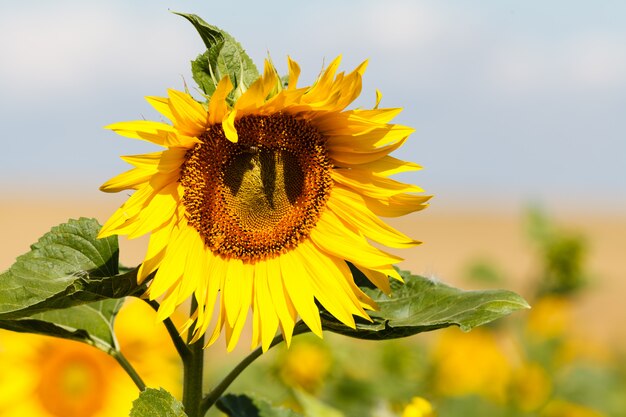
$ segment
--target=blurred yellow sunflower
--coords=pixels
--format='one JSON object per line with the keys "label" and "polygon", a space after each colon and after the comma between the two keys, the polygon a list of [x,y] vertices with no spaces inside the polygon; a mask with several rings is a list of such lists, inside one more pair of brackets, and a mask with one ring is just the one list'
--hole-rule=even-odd
{"label": "blurred yellow sunflower", "polygon": [[[0,404],[0,417],[26,416],[31,417],[107,417],[128,415],[133,401],[139,395],[139,391],[131,379],[112,357],[94,348],[78,342],[36,335],[0,331]],[[116,330],[122,351],[145,381],[148,386],[165,388],[176,396],[181,394],[181,368],[177,354],[163,326],[155,324],[154,313],[144,302],[136,301],[123,308],[116,321]]]}
{"label": "blurred yellow sunflower", "polygon": [[266,60],[264,73],[230,106],[228,98],[234,88],[228,76],[221,79],[205,107],[183,91],[168,90],[168,98],[148,97],[148,102],[171,121],[173,125],[149,121],[122,122],[107,127],[124,136],[148,141],[168,149],[160,152],[121,157],[135,167],[105,183],[100,189],[110,193],[132,188],[137,190],[104,225],[100,237],[119,234],[133,238],[151,232],[147,254],[139,272],[140,281],[157,270],[148,292],[151,300],[163,296],[158,316],[165,319],[193,293],[199,306],[191,320],[195,341],[211,329],[207,344],[213,343],[224,329],[228,351],[236,345],[250,309],[253,313],[252,344],[267,350],[279,326],[289,344],[298,315],[321,338],[322,328],[317,302],[345,325],[355,327],[354,315],[368,319],[365,310],[376,306],[354,283],[346,260],[352,262],[380,289],[389,292],[387,276],[400,278],[391,265],[402,259],[372,246],[367,239],[400,249],[420,243],[382,222],[378,216],[397,217],[424,208],[429,197],[417,195],[422,189],[387,178],[392,174],[420,169],[418,165],[387,155],[401,146],[414,129],[389,123],[402,109],[392,108],[378,109],[379,93],[375,109],[344,110],[359,95],[366,62],[349,74],[337,73],[340,56],[323,71],[311,87],[297,88],[300,67],[289,58],[289,79],[285,89],[275,68]]}

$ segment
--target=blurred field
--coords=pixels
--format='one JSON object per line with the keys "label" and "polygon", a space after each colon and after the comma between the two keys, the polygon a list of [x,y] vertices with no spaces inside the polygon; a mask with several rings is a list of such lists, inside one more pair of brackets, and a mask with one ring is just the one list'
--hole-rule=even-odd
{"label": "blurred field", "polygon": [[[473,210],[456,212],[431,207],[424,211],[395,222],[400,229],[425,243],[413,249],[399,252],[407,259],[401,267],[465,288],[492,286],[504,286],[528,296],[534,286],[533,277],[537,270],[535,248],[527,236],[523,209],[517,212]],[[583,324],[581,330],[602,341],[626,341],[626,310],[623,306],[623,297],[626,292],[626,215],[585,215],[548,213],[557,226],[583,236],[587,246],[588,259],[586,265],[590,275],[590,285],[577,305],[576,316]],[[52,198],[39,199],[5,195],[0,206],[0,270],[8,268],[17,256],[27,251],[30,244],[54,225],[79,216],[96,217],[102,222],[125,200],[125,195],[103,195],[87,201],[56,200]],[[506,283],[494,284],[470,282],[466,280],[468,268],[478,263],[487,263],[508,279]],[[121,240],[121,261],[127,265],[135,265],[141,261],[147,240],[141,238],[133,241]]]}

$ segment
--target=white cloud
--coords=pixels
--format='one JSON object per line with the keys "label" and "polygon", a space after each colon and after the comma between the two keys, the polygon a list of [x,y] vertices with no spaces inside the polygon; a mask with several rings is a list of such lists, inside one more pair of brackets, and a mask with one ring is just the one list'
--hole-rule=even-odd
{"label": "white cloud", "polygon": [[[191,56],[190,47],[180,49],[179,45],[189,44],[175,30],[162,31],[154,19],[143,21],[137,16],[130,16],[108,5],[87,3],[64,8],[51,6],[5,12],[0,19],[0,85],[4,90],[8,89],[18,91],[22,94],[36,93],[44,91],[60,91],[82,85],[96,87],[98,80],[115,78],[119,74],[124,74],[124,78],[131,81],[140,77],[154,77],[186,67]],[[158,54],[166,54],[160,51],[167,51],[167,59],[157,60]]]}
{"label": "white cloud", "polygon": [[626,84],[626,41],[616,34],[612,35],[589,34],[584,36],[577,36],[561,39],[524,39],[516,42],[508,41],[491,51],[491,57],[486,66],[487,77],[496,91],[507,94],[526,94],[570,92],[599,93],[612,89],[623,88]]}
{"label": "white cloud", "polygon": [[445,17],[434,8],[408,1],[398,2],[378,2],[370,3],[369,7],[365,8],[365,17],[371,27],[376,29],[370,32],[374,36],[369,40],[379,47],[398,48],[415,47],[433,43],[445,33],[448,26]]}
{"label": "white cloud", "polygon": [[573,40],[568,50],[567,56],[569,71],[569,80],[574,84],[583,88],[598,89],[614,88],[626,85],[626,39],[602,34],[593,34]]}

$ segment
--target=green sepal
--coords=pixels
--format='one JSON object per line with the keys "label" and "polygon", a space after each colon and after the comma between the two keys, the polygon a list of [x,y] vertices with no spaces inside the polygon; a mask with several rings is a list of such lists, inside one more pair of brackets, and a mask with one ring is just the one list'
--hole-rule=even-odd
{"label": "green sepal", "polygon": [[239,395],[227,394],[219,399],[216,404],[218,409],[230,417],[301,417],[303,416],[289,409],[281,407],[274,407],[268,402],[262,399],[241,394]]}
{"label": "green sepal", "polygon": [[19,319],[57,309],[63,309],[102,300],[140,294],[145,290],[145,286],[137,284],[137,269],[132,269],[119,275],[117,235],[98,240],[97,235],[101,227],[95,219],[80,218],[54,227],[34,244],[29,252],[17,258],[16,262],[6,271],[0,275],[0,320]]}
{"label": "green sepal", "polygon": [[186,417],[182,404],[168,392],[162,388],[158,389],[148,388],[142,391],[137,399],[133,401],[133,406],[130,412],[130,417]]}
{"label": "green sepal", "polygon": [[459,326],[462,330],[467,331],[507,315],[517,310],[530,308],[528,304],[521,296],[511,291],[499,290],[465,291],[422,276],[414,275],[407,271],[399,271],[405,283],[392,279],[390,283],[392,292],[390,297],[371,285],[360,271],[350,266],[358,286],[378,304],[379,310],[369,312],[372,322],[357,318],[356,330],[344,325],[326,311],[321,311],[322,325],[325,330],[360,339],[379,340],[406,337],[423,332],[435,330],[451,326]]}
{"label": "green sepal", "polygon": [[206,52],[198,56],[191,64],[193,77],[208,99],[214,92],[220,80],[225,76],[229,76],[233,86],[233,90],[228,98],[231,106],[251,84],[259,78],[259,71],[252,60],[241,46],[231,35],[217,27],[209,24],[196,15],[175,12],[175,14],[182,16],[194,25],[207,48]]}

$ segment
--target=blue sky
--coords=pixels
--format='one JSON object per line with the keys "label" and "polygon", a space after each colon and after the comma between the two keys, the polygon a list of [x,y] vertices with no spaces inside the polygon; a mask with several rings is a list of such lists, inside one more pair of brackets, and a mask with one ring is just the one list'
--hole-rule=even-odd
{"label": "blue sky", "polygon": [[343,53],[343,69],[350,70],[364,59],[369,59],[362,96],[355,105],[372,106],[376,87],[383,92],[383,105],[405,109],[397,120],[418,129],[397,156],[421,163],[426,169],[408,178],[437,196],[433,203],[441,208],[478,207],[484,203],[514,207],[533,202],[588,212],[626,208],[626,1],[450,1],[344,0],[307,2],[279,1],[250,2],[174,1],[24,1],[0,2],[0,112],[2,151],[0,155],[0,188],[4,193],[60,193],[88,198],[97,194],[98,185],[127,167],[117,156],[156,150],[144,144],[117,136],[101,127],[113,122],[158,117],[143,99],[145,95],[163,95],[168,87],[183,89],[183,80],[193,86],[188,62],[204,49],[192,26],[167,10],[196,13],[234,35],[260,67],[267,53],[284,73],[288,54],[303,66],[302,84],[311,82],[324,63]]}

